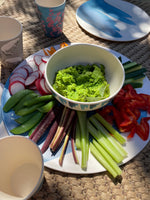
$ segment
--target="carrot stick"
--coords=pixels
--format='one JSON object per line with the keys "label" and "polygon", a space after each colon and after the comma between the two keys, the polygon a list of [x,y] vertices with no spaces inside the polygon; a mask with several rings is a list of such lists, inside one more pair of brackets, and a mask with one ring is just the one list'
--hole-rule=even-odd
{"label": "carrot stick", "polygon": [[38,141],[44,133],[46,130],[51,124],[55,118],[57,114],[58,111],[56,112],[57,109],[56,108],[52,108],[46,115],[36,128],[33,132],[29,138],[33,140],[35,143],[38,142]]}
{"label": "carrot stick", "polygon": [[50,145],[50,148],[53,149],[53,148],[55,145],[55,144],[63,132],[64,130],[64,125],[66,122],[68,118],[70,111],[70,109],[66,107],[64,107],[63,113],[58,127],[55,135]]}
{"label": "carrot stick", "polygon": [[44,154],[48,148],[51,141],[58,127],[58,122],[56,119],[50,129],[45,141],[41,149],[42,154]]}
{"label": "carrot stick", "polygon": [[65,153],[69,139],[70,134],[71,130],[71,126],[70,126],[65,137],[65,139],[63,145],[63,146],[59,160],[60,167],[61,166],[62,166]]}
{"label": "carrot stick", "polygon": [[78,164],[79,164],[79,161],[76,153],[75,144],[75,135],[76,131],[77,117],[75,123],[73,123],[72,129],[71,140],[71,144],[72,152],[74,160],[75,163]]}
{"label": "carrot stick", "polygon": [[55,152],[61,143],[64,138],[69,127],[73,123],[73,119],[76,113],[75,110],[71,110],[71,113],[68,120],[64,122],[66,123],[62,124],[62,127],[64,127],[63,130],[63,132],[59,132],[59,137],[58,135],[57,139],[54,144],[52,150],[53,151]]}
{"label": "carrot stick", "polygon": [[50,144],[50,143],[52,140],[55,134],[59,124],[60,116],[60,114],[58,118],[58,119],[55,120],[52,125],[47,136],[43,145],[41,149],[42,154],[44,154],[48,148]]}

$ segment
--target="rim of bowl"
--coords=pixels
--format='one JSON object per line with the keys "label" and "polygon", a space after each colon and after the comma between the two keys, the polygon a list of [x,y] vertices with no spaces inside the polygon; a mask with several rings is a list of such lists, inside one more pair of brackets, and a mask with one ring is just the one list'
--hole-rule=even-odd
{"label": "rim of bowl", "polygon": [[[70,102],[73,103],[87,105],[85,104],[91,105],[101,103],[107,101],[105,100],[110,100],[115,96],[116,96],[118,92],[119,92],[122,87],[124,83],[125,78],[125,74],[123,66],[119,59],[113,54],[104,47],[98,45],[85,43],[74,43],[76,44],[69,45],[57,50],[57,51],[52,54],[48,61],[46,65],[46,75],[45,73],[46,83],[47,81],[49,88],[50,86],[50,90],[52,90],[52,92],[57,94],[59,96],[65,100]],[[77,101],[67,98],[56,91],[52,86],[48,80],[47,73],[48,64],[52,58],[53,57],[60,51],[63,51],[63,49],[68,48],[72,46],[78,46],[81,45],[94,46],[100,48],[109,53],[119,62],[123,72],[123,77],[122,82],[118,90],[112,95],[111,95],[108,97],[104,99],[98,101],[86,102]]]}
{"label": "rim of bowl", "polygon": [[1,40],[0,38],[0,42],[6,42],[12,40],[13,40],[18,37],[20,36],[18,35],[21,35],[23,31],[23,27],[20,21],[19,21],[15,18],[8,16],[7,16],[3,15],[5,16],[0,16],[0,19],[4,18],[5,19],[11,19],[11,20],[16,22],[20,27],[20,29],[19,33],[15,36],[5,40]]}

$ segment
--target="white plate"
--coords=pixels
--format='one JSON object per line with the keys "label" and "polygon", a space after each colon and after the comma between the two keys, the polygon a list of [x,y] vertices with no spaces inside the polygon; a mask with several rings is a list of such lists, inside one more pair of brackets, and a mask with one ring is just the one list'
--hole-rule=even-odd
{"label": "white plate", "polygon": [[[62,167],[59,166],[59,162],[58,162],[61,149],[58,151],[56,155],[52,155],[49,149],[43,154],[44,161],[44,165],[49,168],[63,172],[75,174],[89,174],[101,172],[105,171],[105,170],[96,160],[91,154],[89,154],[89,158],[87,170],[85,171],[81,169],[80,165],[76,165],[74,162],[73,157],[71,151],[71,146],[70,142],[69,142],[64,160],[63,165]],[[135,135],[134,138],[127,142],[124,148],[125,148],[128,153],[128,157],[124,160],[122,164],[126,163],[136,156],[139,152],[140,153],[150,140],[150,135],[147,141],[143,141],[137,136],[139,135]],[[5,126],[8,133],[8,134],[1,131],[0,132],[0,137],[2,137],[6,135],[11,135],[13,134],[9,131],[17,125],[14,120],[16,116],[15,115],[13,111],[6,113],[5,114],[2,110],[2,115]],[[10,96],[8,89],[9,79],[8,79],[4,88],[1,101],[3,106]],[[148,94],[150,94],[149,85],[150,87],[150,82],[147,77],[146,79],[145,77],[143,87],[137,90],[137,91],[141,93],[142,92]],[[44,56],[43,50],[40,50],[23,61],[18,67],[20,67],[27,63],[32,61],[35,54],[41,55]],[[123,62],[125,62],[129,60],[128,58],[117,52],[109,49],[107,49],[117,56],[117,57],[121,56]],[[77,150],[79,161],[81,160],[81,152]],[[44,138],[38,143],[38,144],[41,149],[41,145],[42,146]],[[56,49],[60,49],[60,45],[57,45],[53,47]],[[146,114],[145,112],[141,113],[145,116]],[[48,47],[49,50],[52,47]],[[125,134],[124,137],[126,137]]]}
{"label": "white plate", "polygon": [[130,41],[139,39],[147,35],[150,31],[150,18],[147,13],[140,8],[128,2],[120,0],[91,0],[84,3],[77,9],[76,13],[76,17],[77,21],[82,28],[88,32],[93,35],[107,40],[116,41]]}

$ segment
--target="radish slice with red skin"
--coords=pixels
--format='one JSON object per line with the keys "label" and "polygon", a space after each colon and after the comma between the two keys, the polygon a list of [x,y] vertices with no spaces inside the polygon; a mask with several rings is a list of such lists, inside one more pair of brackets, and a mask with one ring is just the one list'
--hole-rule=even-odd
{"label": "radish slice with red skin", "polygon": [[43,57],[40,55],[34,55],[34,60],[35,64],[39,67],[39,66],[42,62],[41,58]]}
{"label": "radish slice with red skin", "polygon": [[35,85],[38,91],[42,96],[43,94],[41,90],[40,83],[40,79],[38,79],[35,81]]}
{"label": "radish slice with red skin", "polygon": [[41,95],[46,95],[51,93],[45,89],[44,80],[46,79],[42,78],[41,79],[37,79],[35,82],[35,84],[37,88],[37,89]]}
{"label": "radish slice with red skin", "polygon": [[29,65],[23,65],[22,67],[26,69],[28,72],[28,74],[32,73],[33,71],[32,67]]}
{"label": "radish slice with red skin", "polygon": [[46,64],[47,63],[42,62],[39,66],[39,71],[44,75],[45,74]]}
{"label": "radish slice with red skin", "polygon": [[31,90],[37,90],[37,88],[34,82],[33,84],[28,86],[27,88]]}
{"label": "radish slice with red skin", "polygon": [[13,95],[18,92],[25,89],[25,85],[19,81],[14,81],[14,82],[10,84],[8,89],[9,89],[10,94]]}
{"label": "radish slice with red skin", "polygon": [[27,64],[34,70],[32,71],[36,71],[38,68],[33,59],[29,59],[31,60],[27,60]]}
{"label": "radish slice with red skin", "polygon": [[50,93],[49,90],[46,89],[45,84],[45,79],[43,77],[40,81],[40,85],[42,89],[45,94],[49,94]]}
{"label": "radish slice with red skin", "polygon": [[38,78],[36,79],[41,78],[41,72],[38,71],[40,70],[37,70],[33,72],[29,75],[32,76],[36,76]]}
{"label": "radish slice with red skin", "polygon": [[10,84],[14,82],[15,81],[19,81],[23,83],[24,84],[25,83],[25,79],[23,77],[19,76],[14,76],[16,77],[10,78],[9,83]]}
{"label": "radish slice with red skin", "polygon": [[38,69],[39,74],[39,78],[42,78],[43,76],[42,72],[39,70]]}
{"label": "radish slice with red skin", "polygon": [[42,56],[41,60],[43,61],[41,62],[47,63],[49,59],[49,57],[44,56],[46,57]]}
{"label": "radish slice with red skin", "polygon": [[24,67],[20,67],[16,69],[14,73],[15,74],[20,74],[24,75],[25,80],[28,76],[29,75],[27,69],[23,68]]}
{"label": "radish slice with red skin", "polygon": [[37,76],[33,75],[30,75],[30,77],[29,75],[25,81],[25,86],[27,86],[31,85],[37,80]]}
{"label": "radish slice with red skin", "polygon": [[46,90],[51,94],[52,94],[51,90],[49,88],[45,79],[44,78],[44,82]]}
{"label": "radish slice with red skin", "polygon": [[15,78],[17,77],[21,77],[21,78],[25,79],[23,74],[17,73],[16,74],[12,74],[9,80],[10,81]]}

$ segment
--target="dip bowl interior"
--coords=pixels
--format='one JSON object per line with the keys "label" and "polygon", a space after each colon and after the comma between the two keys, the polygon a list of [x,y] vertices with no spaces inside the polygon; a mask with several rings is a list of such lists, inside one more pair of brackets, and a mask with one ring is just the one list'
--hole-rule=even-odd
{"label": "dip bowl interior", "polygon": [[[110,102],[115,95],[119,92],[122,87],[124,83],[125,75],[124,69],[121,63],[117,57],[110,52],[104,48],[96,45],[88,44],[74,44],[69,46],[68,46],[58,50],[51,56],[47,63],[45,76],[47,84],[50,89],[52,93],[59,102],[65,106],[75,110],[84,111],[90,111],[95,110],[102,107]],[[80,65],[79,64],[85,65],[90,64],[103,64],[105,67],[105,75],[106,79],[109,84],[110,92],[110,96],[107,98],[102,100],[90,102],[81,102],[72,100],[65,97],[61,95],[53,88],[53,84],[55,79],[56,73],[60,70],[70,66],[76,65]]]}

